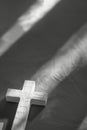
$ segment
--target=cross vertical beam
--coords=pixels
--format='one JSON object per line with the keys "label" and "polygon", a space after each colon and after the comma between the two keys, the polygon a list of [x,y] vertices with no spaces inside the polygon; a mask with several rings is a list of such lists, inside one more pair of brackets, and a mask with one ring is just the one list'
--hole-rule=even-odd
{"label": "cross vertical beam", "polygon": [[26,125],[30,109],[31,104],[41,105],[45,105],[47,101],[47,94],[42,92],[35,92],[35,81],[33,81],[25,80],[23,87],[23,89],[21,90],[12,89],[8,89],[6,96],[6,100],[12,102],[19,102],[18,105],[14,119],[13,123],[12,128],[11,130],[25,130]]}

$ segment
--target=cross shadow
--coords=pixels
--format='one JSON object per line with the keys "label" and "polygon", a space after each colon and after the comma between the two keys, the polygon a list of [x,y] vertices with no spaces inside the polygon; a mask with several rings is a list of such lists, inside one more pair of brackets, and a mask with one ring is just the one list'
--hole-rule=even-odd
{"label": "cross shadow", "polygon": [[0,120],[4,121],[3,120],[5,119],[7,123],[6,124],[6,130],[10,130],[11,128],[13,119],[16,111],[17,105],[16,103],[12,103],[8,102],[10,103],[6,102],[6,99],[5,98],[1,100],[0,103]]}
{"label": "cross shadow", "polygon": [[[6,102],[6,98],[5,98],[1,100],[0,103],[0,119],[3,123],[5,121],[6,128],[4,129],[7,130],[11,130],[13,120],[16,112],[17,106],[19,104],[15,103],[10,102],[12,103],[8,102]],[[32,105],[30,111],[28,119],[28,123],[29,122],[33,121],[44,108],[44,106],[40,106]],[[19,124],[20,126],[23,121],[22,119]]]}

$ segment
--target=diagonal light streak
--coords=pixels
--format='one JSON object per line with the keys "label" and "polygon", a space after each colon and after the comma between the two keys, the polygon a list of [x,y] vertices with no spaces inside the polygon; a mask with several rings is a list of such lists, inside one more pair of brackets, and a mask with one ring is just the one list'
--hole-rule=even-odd
{"label": "diagonal light streak", "polygon": [[24,31],[28,31],[34,24],[40,20],[49,12],[53,9],[53,7],[61,0],[38,0],[38,1],[35,5],[31,6],[31,7],[24,15],[19,18],[19,23],[22,27],[24,30]]}
{"label": "diagonal light streak", "polygon": [[31,28],[39,21],[49,12],[50,12],[57,3],[61,1],[59,0],[38,0],[35,4],[30,7],[22,16],[20,16],[14,25],[0,38],[0,56],[2,56],[16,41],[20,38],[28,31],[30,31]]}

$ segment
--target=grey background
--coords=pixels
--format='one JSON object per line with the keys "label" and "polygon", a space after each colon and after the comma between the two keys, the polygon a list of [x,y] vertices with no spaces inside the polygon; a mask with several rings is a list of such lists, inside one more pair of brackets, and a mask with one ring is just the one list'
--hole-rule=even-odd
{"label": "grey background", "polygon": [[[4,118],[8,119],[9,124],[6,129],[10,129],[12,121],[13,118],[16,110],[17,104],[11,103],[7,103],[5,100],[5,94],[7,90],[7,88],[14,88],[21,89],[23,85],[24,80],[30,79],[37,69],[53,56],[58,49],[62,46],[63,46],[70,36],[78,30],[83,24],[87,22],[87,1],[85,0],[61,0],[60,4],[59,4],[42,20],[29,32],[16,43],[5,55],[0,58],[0,119],[4,119]],[[36,106],[32,106],[27,126],[26,130],[30,129],[31,130],[59,130],[75,130],[79,126],[81,122],[87,114],[87,66],[85,66],[85,67],[79,70],[78,70],[64,80],[54,91],[50,97],[49,97],[47,106],[45,108]],[[34,1],[30,0],[1,0],[0,3],[0,37],[16,20]]]}

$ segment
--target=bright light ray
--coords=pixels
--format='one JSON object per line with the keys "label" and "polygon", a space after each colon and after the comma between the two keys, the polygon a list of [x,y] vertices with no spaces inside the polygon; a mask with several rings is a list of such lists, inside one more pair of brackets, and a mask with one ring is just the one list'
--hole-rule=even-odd
{"label": "bright light ray", "polygon": [[24,31],[28,31],[34,24],[44,17],[47,13],[53,9],[53,7],[61,0],[38,0],[38,2],[29,9],[24,15],[25,16],[20,17],[19,20],[19,24],[23,27]]}
{"label": "bright light ray", "polygon": [[59,49],[55,55],[55,56],[52,57],[51,60],[50,60],[44,65],[39,69],[33,77],[36,81],[36,89],[38,89],[45,92],[50,93],[51,93],[53,89],[55,89],[56,86],[68,76],[74,71],[77,69],[78,69],[86,65],[87,65],[87,24],[86,24],[76,33],[66,42],[64,46]]}
{"label": "bright light ray", "polygon": [[0,41],[0,56],[2,56],[15,42],[20,38],[28,31],[30,31],[31,28],[39,21],[49,12],[50,12],[51,8],[52,10],[53,8],[60,0],[39,0],[27,10],[16,22],[1,38]]}

